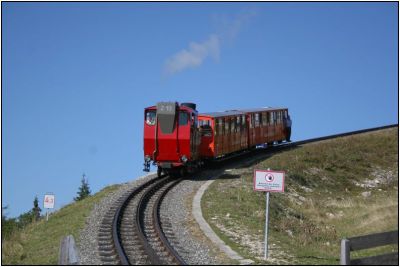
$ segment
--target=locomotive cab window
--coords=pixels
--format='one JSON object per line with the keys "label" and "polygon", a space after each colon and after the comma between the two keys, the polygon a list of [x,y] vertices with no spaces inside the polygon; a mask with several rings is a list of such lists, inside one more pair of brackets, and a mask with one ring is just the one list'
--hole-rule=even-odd
{"label": "locomotive cab window", "polygon": [[156,111],[147,111],[146,114],[146,121],[147,125],[151,125],[149,126],[155,125],[156,119]]}
{"label": "locomotive cab window", "polygon": [[179,112],[179,124],[180,126],[187,125],[188,123],[188,117],[189,119],[188,113],[184,112]]}

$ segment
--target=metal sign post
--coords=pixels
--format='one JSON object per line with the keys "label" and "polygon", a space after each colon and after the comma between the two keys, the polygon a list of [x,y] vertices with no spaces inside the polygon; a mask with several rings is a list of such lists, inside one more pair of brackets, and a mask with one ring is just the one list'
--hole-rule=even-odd
{"label": "metal sign post", "polygon": [[46,221],[48,221],[49,215],[49,209],[53,209],[54,207],[55,199],[55,195],[52,193],[46,193],[44,197],[44,207],[46,210]]}
{"label": "metal sign post", "polygon": [[269,215],[269,204],[270,192],[284,192],[284,182],[285,172],[281,171],[271,171],[268,167],[268,170],[254,170],[254,191],[266,191],[266,218],[265,227],[264,250],[264,259],[266,260],[268,257],[268,237]]}
{"label": "metal sign post", "polygon": [[268,234],[269,216],[269,200],[270,192],[266,192],[266,218],[265,229],[264,250],[264,259],[266,260],[268,257]]}

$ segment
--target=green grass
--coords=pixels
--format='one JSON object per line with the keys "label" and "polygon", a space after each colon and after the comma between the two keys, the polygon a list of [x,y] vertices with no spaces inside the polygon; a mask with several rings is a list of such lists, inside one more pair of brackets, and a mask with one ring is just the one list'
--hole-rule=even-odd
{"label": "green grass", "polygon": [[68,205],[62,208],[58,211],[50,215],[48,222],[44,218],[38,222],[30,224],[24,229],[18,232],[14,233],[12,237],[2,243],[2,264],[7,265],[56,265],[58,262],[60,242],[63,237],[72,234],[77,243],[79,240],[79,231],[84,229],[85,221],[95,203],[97,203],[108,194],[118,189],[119,185],[114,185],[105,188],[94,195],[77,202]]}
{"label": "green grass", "polygon": [[[398,128],[334,139],[302,146],[288,151],[277,153],[249,168],[237,168],[228,173],[225,178],[215,181],[206,192],[202,200],[203,213],[211,226],[227,244],[244,256],[254,260],[256,264],[339,264],[340,242],[342,238],[398,229]],[[286,171],[285,193],[272,193],[270,200],[270,213],[269,234],[270,256],[268,261],[263,260],[263,240],[265,220],[265,193],[253,191],[253,169],[267,169]],[[397,250],[397,246],[389,246],[371,250],[352,253],[352,258]],[[369,197],[362,196],[362,192],[371,192]],[[379,183],[373,182],[374,178],[379,178]]]}

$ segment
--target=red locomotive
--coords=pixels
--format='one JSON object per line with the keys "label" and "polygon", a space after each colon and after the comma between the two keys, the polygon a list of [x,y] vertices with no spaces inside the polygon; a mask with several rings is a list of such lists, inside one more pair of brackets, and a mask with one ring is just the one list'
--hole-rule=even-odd
{"label": "red locomotive", "polygon": [[158,166],[157,174],[170,173],[178,170],[182,173],[195,169],[202,165],[205,160],[212,160],[245,150],[252,149],[259,145],[272,145],[276,142],[290,141],[291,123],[287,108],[263,108],[198,114],[195,103],[184,103],[180,105],[176,102],[160,102],[155,106],[145,108],[144,129],[144,171],[149,171],[151,161]]}

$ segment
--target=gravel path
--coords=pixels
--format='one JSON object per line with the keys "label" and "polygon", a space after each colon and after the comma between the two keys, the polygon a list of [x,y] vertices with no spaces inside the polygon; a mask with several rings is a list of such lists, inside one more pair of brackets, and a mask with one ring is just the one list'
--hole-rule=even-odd
{"label": "gravel path", "polygon": [[161,207],[161,216],[162,222],[169,222],[172,228],[174,240],[173,245],[181,257],[190,265],[211,265],[222,264],[213,257],[211,255],[215,254],[214,248],[209,246],[206,239],[200,233],[196,234],[196,226],[191,214],[191,201],[198,188],[204,183],[204,180],[184,180],[172,189],[165,197]]}

